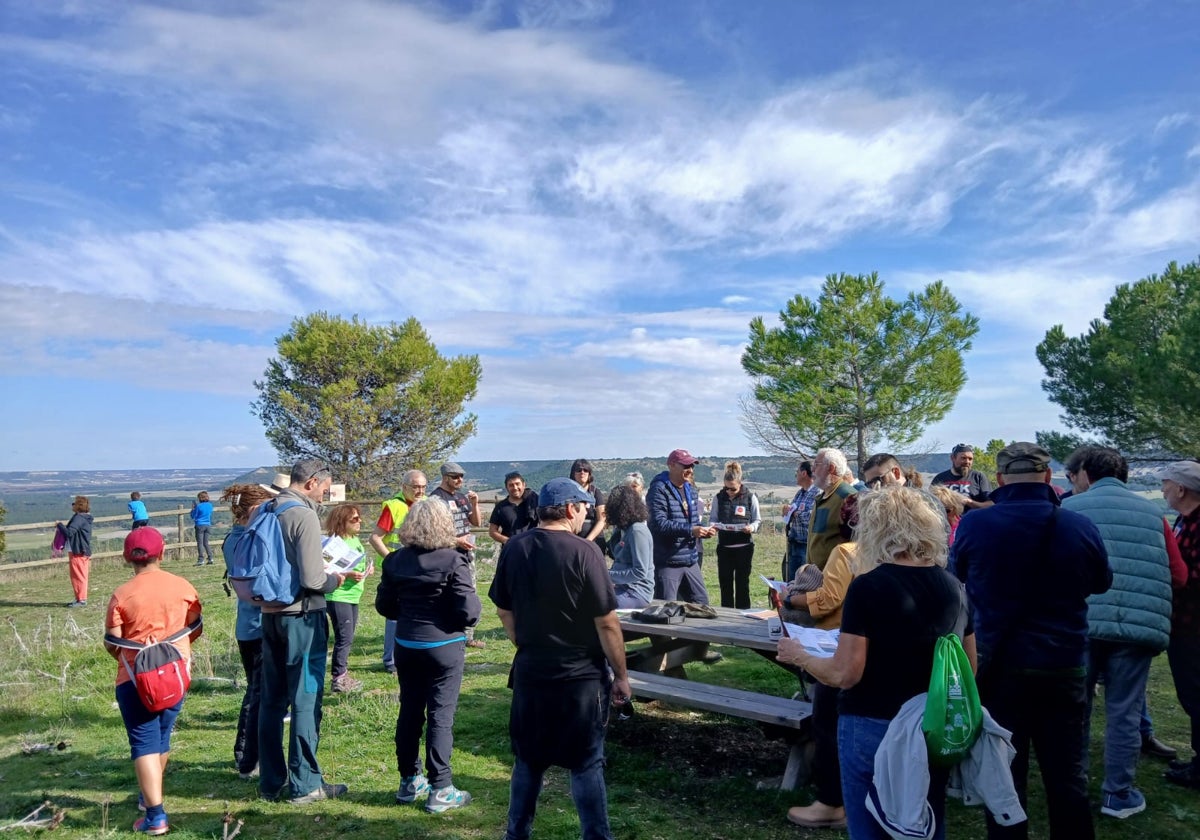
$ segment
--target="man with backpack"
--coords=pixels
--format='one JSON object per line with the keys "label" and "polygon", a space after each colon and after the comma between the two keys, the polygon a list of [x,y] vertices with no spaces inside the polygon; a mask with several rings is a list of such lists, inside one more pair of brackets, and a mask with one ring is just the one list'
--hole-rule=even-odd
{"label": "man with backpack", "polygon": [[[298,461],[291,471],[291,484],[271,504],[275,513],[285,561],[298,587],[293,601],[281,605],[278,600],[262,599],[263,661],[259,735],[260,794],[270,800],[283,798],[294,804],[305,804],[339,796],[348,790],[345,784],[326,784],[316,761],[328,642],[324,594],[336,590],[345,581],[342,574],[326,574],[322,551],[322,530],[317,508],[333,481],[330,467],[316,458]],[[290,706],[292,716],[286,764],[283,751],[283,722]],[[279,559],[267,557],[263,563],[269,567]],[[261,512],[252,525],[259,523]]]}

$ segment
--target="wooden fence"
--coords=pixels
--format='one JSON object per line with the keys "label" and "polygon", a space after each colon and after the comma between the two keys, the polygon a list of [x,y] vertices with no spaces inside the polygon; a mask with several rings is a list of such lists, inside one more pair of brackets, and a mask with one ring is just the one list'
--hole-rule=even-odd
{"label": "wooden fence", "polygon": [[[174,535],[169,533],[170,526],[154,525],[163,533],[165,541],[165,558],[169,558],[173,551],[178,558],[186,549],[195,550],[196,544],[192,532],[189,508],[181,506],[171,510],[147,511],[152,523],[157,518],[175,517]],[[11,563],[0,563],[0,573],[66,563],[69,558],[64,556]],[[0,532],[7,533],[54,528],[56,521],[0,526]],[[487,523],[491,507],[503,497],[499,496],[491,500],[480,498],[482,528],[472,528],[473,533],[488,534]],[[122,522],[127,524],[131,521],[128,513],[94,518],[93,524]],[[366,500],[347,500],[366,511],[379,511],[382,499]],[[93,560],[123,557],[123,551],[117,550],[91,554]],[[375,520],[373,516],[363,524],[363,532],[369,535]],[[167,541],[173,536],[175,541]]]}

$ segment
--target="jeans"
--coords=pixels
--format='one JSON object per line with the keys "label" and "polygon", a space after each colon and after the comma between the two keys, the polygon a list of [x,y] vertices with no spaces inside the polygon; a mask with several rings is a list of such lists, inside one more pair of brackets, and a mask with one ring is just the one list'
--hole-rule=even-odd
{"label": "jeans", "polygon": [[798,569],[806,563],[807,543],[803,542],[798,542],[789,540],[787,546],[787,559],[786,580],[789,581],[793,580]]}
{"label": "jeans", "polygon": [[246,679],[246,688],[242,702],[237,725],[234,748],[234,757],[239,773],[250,773],[258,765],[259,749],[259,722],[261,691],[262,653],[262,639],[238,640],[238,648]]}
{"label": "jeans", "polygon": [[397,620],[386,619],[385,624],[383,642],[382,663],[389,669],[394,668],[394,659],[395,637],[397,626]]}
{"label": "jeans", "polygon": [[1090,643],[1087,693],[1089,709],[1086,731],[1090,739],[1091,708],[1094,700],[1094,688],[1100,675],[1104,676],[1104,701],[1106,716],[1104,747],[1104,778],[1101,789],[1103,793],[1124,793],[1133,786],[1141,747],[1140,718],[1145,702],[1145,692],[1153,652],[1145,646],[1126,643],[1118,643],[1093,639]]}
{"label": "jeans", "polygon": [[195,528],[195,535],[197,544],[198,558],[198,562],[203,561],[212,563],[212,553],[209,544],[209,535],[211,526],[205,525],[197,525]]}
{"label": "jeans", "polygon": [[706,605],[710,602],[699,564],[690,566],[661,567],[655,570],[655,597],[664,600],[682,600]]}
{"label": "jeans", "polygon": [[[1046,794],[1050,840],[1093,840],[1095,833],[1088,797],[1087,752],[1086,728],[1088,705],[1086,676],[1068,671],[1031,673],[985,668],[978,678],[980,698],[997,723],[1012,732],[1012,743],[1017,752],[1010,769],[1021,806],[1027,809],[1027,784],[1031,749],[1036,752]],[[989,840],[1028,837],[1028,821],[1009,827],[998,826],[988,815],[987,834]]]}
{"label": "jeans", "polygon": [[571,793],[580,819],[582,840],[613,840],[608,821],[606,788],[604,778],[604,738],[611,698],[608,680],[561,681],[556,683],[525,682],[518,676],[514,683],[513,708],[510,714],[510,728],[515,756],[510,791],[510,800],[505,840],[528,840],[545,771],[551,763],[567,767],[570,773]]}
{"label": "jeans", "polygon": [[721,606],[742,609],[749,609],[751,605],[749,584],[754,548],[752,543],[740,546],[726,546],[718,545],[716,550]]}
{"label": "jeans", "polygon": [[1178,700],[1182,708],[1189,718],[1191,726],[1190,741],[1192,749],[1197,757],[1194,762],[1200,761],[1200,638],[1183,630],[1178,630],[1172,633],[1168,650],[1168,659]]}
{"label": "jeans", "polygon": [[631,588],[621,584],[617,584],[615,588],[618,609],[640,609],[648,605],[649,601]]}
{"label": "jeans", "polygon": [[464,643],[460,641],[433,648],[417,649],[395,646],[395,656],[400,692],[400,702],[395,734],[397,766],[402,777],[416,776],[420,770],[419,751],[421,734],[424,727],[426,744],[426,773],[430,786],[435,790],[451,784],[450,758],[453,744],[453,724],[463,676],[465,653]]}
{"label": "jeans", "polygon": [[[874,759],[891,721],[854,715],[841,715],[838,720],[837,736],[848,833],[853,840],[890,840],[890,836],[867,810],[866,801],[874,776]],[[934,813],[935,825],[933,840],[945,840],[944,819],[946,783],[949,771],[930,768],[930,783],[927,799]]]}
{"label": "jeans", "polygon": [[[323,776],[317,763],[328,638],[328,632],[324,610],[296,614],[262,613],[263,642],[262,686],[259,725],[260,792],[267,798],[275,798],[288,783],[292,797],[304,796],[323,785]],[[292,714],[286,765],[283,750],[283,720],[290,706]]]}
{"label": "jeans", "polygon": [[839,719],[838,706],[840,690],[817,682],[813,687],[811,724],[814,741],[814,752],[812,766],[812,780],[816,790],[816,797],[820,802],[834,807],[843,806],[843,794],[839,756]]}
{"label": "jeans", "polygon": [[358,616],[358,604],[345,603],[327,600],[327,615],[334,639],[331,666],[331,674],[334,679],[346,674],[349,653],[354,639]]}
{"label": "jeans", "polygon": [[[595,754],[581,767],[570,771],[571,794],[579,816],[582,840],[613,840],[608,821],[606,787],[604,777],[603,739],[599,739]],[[519,758],[515,758],[510,789],[510,803],[505,840],[527,840],[530,836],[538,798],[546,768],[534,768]]]}

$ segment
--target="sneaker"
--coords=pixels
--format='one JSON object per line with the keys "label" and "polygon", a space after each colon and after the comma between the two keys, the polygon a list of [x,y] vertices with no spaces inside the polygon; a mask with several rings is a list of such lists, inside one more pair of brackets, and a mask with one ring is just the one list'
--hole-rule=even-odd
{"label": "sneaker", "polygon": [[259,766],[256,764],[253,768],[247,771],[239,771],[239,778],[244,781],[252,780],[259,776]]}
{"label": "sneaker", "polygon": [[700,660],[704,664],[709,664],[709,665],[717,663],[723,660],[723,656],[719,651],[708,650]]}
{"label": "sneaker", "polygon": [[1146,809],[1146,800],[1140,791],[1132,787],[1121,793],[1111,793],[1105,794],[1101,810],[1102,814],[1120,819],[1124,819],[1141,812]]}
{"label": "sneaker", "polygon": [[210,557],[206,562],[205,565],[213,565],[213,561]]}
{"label": "sneaker", "polygon": [[289,803],[295,805],[305,805],[324,800],[340,797],[348,791],[347,785],[343,784],[334,784],[324,783],[320,786],[307,794],[290,799]]}
{"label": "sneaker", "polygon": [[362,681],[344,674],[333,680],[332,689],[333,693],[349,693],[356,692],[362,689],[363,685]]}
{"label": "sneaker", "polygon": [[87,607],[87,600],[76,600],[66,605],[67,608],[72,608]]}
{"label": "sneaker", "polygon": [[465,806],[470,802],[472,797],[468,792],[460,790],[451,785],[435,790],[430,790],[425,808],[428,813],[440,813]]}
{"label": "sneaker", "polygon": [[478,649],[482,649],[486,648],[486,643],[482,640],[474,638],[466,641],[466,647]]}
{"label": "sneaker", "polygon": [[137,819],[133,824],[133,831],[138,832],[145,833],[152,836],[159,836],[164,835],[170,831],[167,816],[164,812],[159,818],[153,819],[144,816]]}
{"label": "sneaker", "polygon": [[403,777],[399,788],[396,794],[396,801],[400,803],[413,803],[420,797],[425,796],[431,791],[426,775],[420,774],[413,776]]}

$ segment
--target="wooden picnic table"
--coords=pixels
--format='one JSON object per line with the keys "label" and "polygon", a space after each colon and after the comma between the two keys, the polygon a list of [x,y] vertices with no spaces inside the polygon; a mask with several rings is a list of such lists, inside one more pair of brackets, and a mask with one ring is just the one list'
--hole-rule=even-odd
{"label": "wooden picnic table", "polygon": [[[790,790],[804,782],[807,776],[810,735],[811,704],[806,700],[752,692],[688,680],[683,667],[686,663],[702,660],[710,645],[734,646],[754,651],[768,661],[798,675],[798,670],[776,660],[778,640],[769,637],[767,620],[744,616],[740,610],[716,607],[717,618],[686,618],[679,624],[654,624],[637,621],[629,614],[621,614],[620,621],[627,647],[626,656],[635,697],[647,700],[656,700],[750,720],[785,730],[791,749],[780,788]],[[630,649],[628,644],[649,638],[649,646]],[[797,689],[805,696],[803,682],[798,680]]]}

